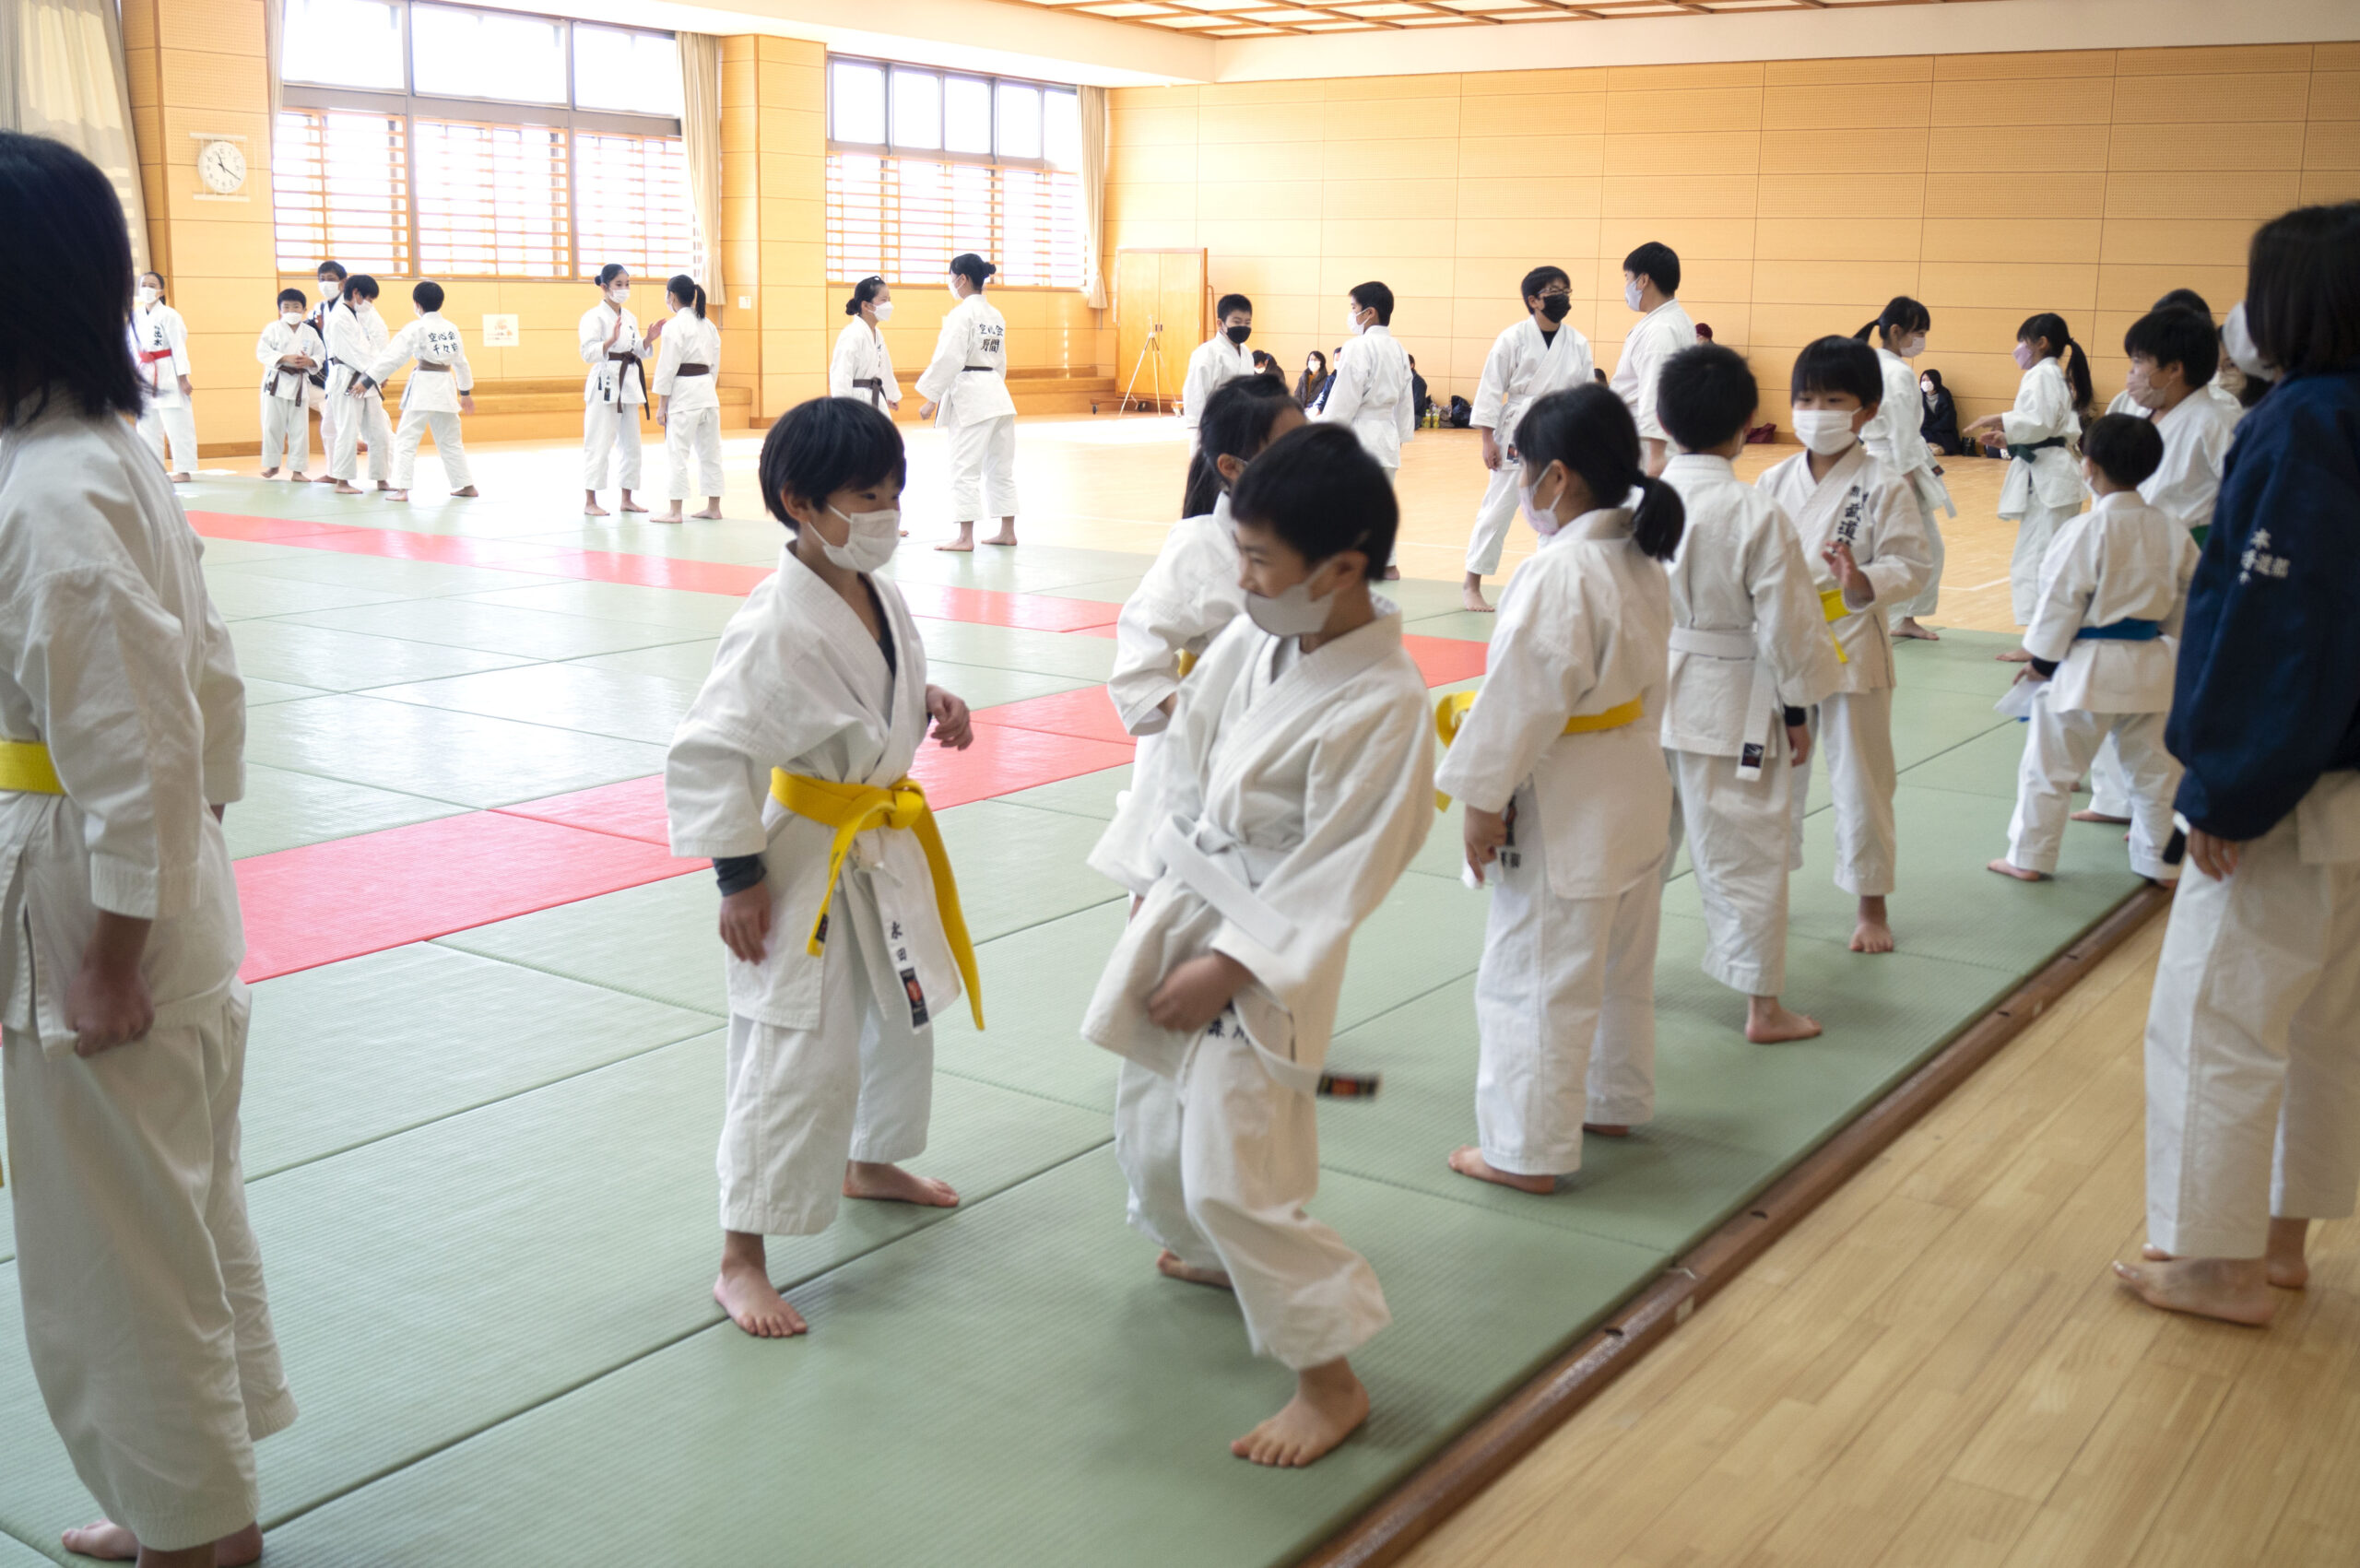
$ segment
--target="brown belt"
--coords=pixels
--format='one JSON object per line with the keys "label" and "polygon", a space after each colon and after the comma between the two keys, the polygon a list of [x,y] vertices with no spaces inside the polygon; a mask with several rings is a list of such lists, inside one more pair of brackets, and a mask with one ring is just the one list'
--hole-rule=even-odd
{"label": "brown belt", "polygon": [[609,352],[607,357],[609,362],[621,363],[636,363],[639,358],[636,354],[627,353],[615,353]]}
{"label": "brown belt", "polygon": [[450,373],[452,367],[447,363],[420,360],[416,361],[416,370],[419,371],[442,373]]}
{"label": "brown belt", "polygon": [[676,376],[701,376],[712,374],[712,368],[709,364],[684,362],[676,368]]}

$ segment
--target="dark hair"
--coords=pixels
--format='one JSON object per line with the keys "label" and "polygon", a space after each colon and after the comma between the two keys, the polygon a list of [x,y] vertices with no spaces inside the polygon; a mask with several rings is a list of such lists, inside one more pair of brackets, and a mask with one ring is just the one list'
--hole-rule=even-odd
{"label": "dark hair", "polygon": [[1330,423],[1313,423],[1293,430],[1261,451],[1230,495],[1233,519],[1268,527],[1308,562],[1320,561],[1351,548],[1363,551],[1368,562],[1364,580],[1376,582],[1391,560],[1398,522],[1398,505],[1389,477],[1348,427]]}
{"label": "dark hair", "polygon": [[1700,452],[1721,446],[1742,432],[1759,403],[1759,384],[1741,354],[1718,344],[1699,344],[1679,351],[1664,363],[1657,385],[1657,417],[1673,442],[1689,452]]}
{"label": "dark hair", "polygon": [[2076,414],[2086,415],[2095,397],[2086,353],[2073,338],[2064,318],[2056,312],[2039,312],[2026,319],[2017,333],[2018,342],[2031,342],[2036,338],[2045,340],[2069,378]]}
{"label": "dark hair", "polygon": [[1395,297],[1389,288],[1381,281],[1371,281],[1355,286],[1349,291],[1351,299],[1361,307],[1375,312],[1378,325],[1388,325],[1395,307]]}
{"label": "dark hair", "polygon": [[1804,347],[1795,360],[1790,380],[1790,395],[1811,393],[1842,393],[1855,395],[1864,407],[1881,404],[1883,396],[1882,371],[1874,349],[1858,338],[1830,335]]}
{"label": "dark hair", "polygon": [[1275,371],[1277,361],[1267,350],[1256,349],[1252,351],[1252,361],[1257,372],[1271,373]]}
{"label": "dark hair", "polygon": [[2360,201],[2294,208],[2258,230],[2250,242],[2245,304],[2248,329],[2262,360],[2285,377],[2345,369],[2360,359]]}
{"label": "dark hair", "polygon": [[609,263],[603,265],[596,274],[596,282],[602,289],[609,286],[617,277],[628,276],[628,268],[620,263]]}
{"label": "dark hair", "polygon": [[1924,304],[1907,296],[1897,296],[1890,300],[1878,318],[1863,325],[1854,336],[1857,340],[1867,342],[1872,330],[1878,332],[1888,348],[1909,334],[1930,331],[1930,313]]}
{"label": "dark hair", "polygon": [[1640,439],[1633,415],[1618,395],[1594,384],[1555,391],[1536,401],[1516,427],[1514,443],[1527,476],[1538,476],[1552,463],[1561,463],[1581,479],[1599,507],[1619,507],[1635,488],[1641,496],[1631,521],[1634,540],[1646,555],[1668,561],[1676,551],[1684,525],[1684,510],[1678,493],[1663,481],[1646,475],[1642,466]]}
{"label": "dark hair", "polygon": [[1944,389],[1944,384],[1941,372],[1937,369],[1928,368],[1919,372],[1922,379],[1930,380],[1938,392]]}
{"label": "dark hair", "polygon": [[372,300],[378,297],[380,292],[378,282],[372,276],[365,274],[353,274],[346,281],[341,296],[348,301],[355,295]]}
{"label": "dark hair", "polygon": [[1325,373],[1328,366],[1328,357],[1325,352],[1315,348],[1309,351],[1309,357],[1318,360],[1322,373]]}
{"label": "dark hair", "polygon": [[347,269],[340,264],[333,260],[324,260],[315,269],[315,277],[322,275],[332,275],[340,281],[348,277]]}
{"label": "dark hair", "polygon": [[132,285],[132,259],[121,197],[105,175],[85,156],[52,139],[0,131],[0,309],[19,324],[39,321],[39,331],[10,331],[0,347],[0,430],[44,412],[53,395],[66,398],[86,417],[136,416],[141,407],[141,388],[124,337]]}
{"label": "dark hair", "polygon": [[309,301],[301,289],[289,287],[280,290],[277,297],[277,303],[283,305],[292,302],[300,308],[307,306]]}
{"label": "dark hair", "polygon": [[707,296],[704,289],[690,275],[674,275],[667,283],[667,290],[670,297],[690,304],[700,320],[706,319]]}
{"label": "dark hair", "polygon": [[1622,261],[1622,270],[1631,274],[1646,276],[1659,291],[1669,297],[1676,295],[1682,277],[1681,262],[1676,253],[1670,247],[1658,242],[1646,242],[1630,252]]}
{"label": "dark hair", "polygon": [[1216,303],[1215,321],[1221,321],[1234,312],[1243,311],[1251,315],[1254,308],[1250,300],[1240,292],[1222,295]]}
{"label": "dark hair", "polygon": [[2160,433],[2150,419],[2126,414],[2112,414],[2094,419],[2083,433],[2083,452],[2094,466],[2118,486],[2134,489],[2154,473],[2164,458],[2164,443]]}
{"label": "dark hair", "polygon": [[427,311],[431,312],[440,311],[444,300],[444,291],[441,285],[431,280],[422,280],[414,287],[412,293],[413,301]]}
{"label": "dark hair", "polygon": [[2203,296],[2189,289],[2177,288],[2169,291],[2155,301],[2152,309],[2157,311],[2177,309],[2193,311],[2210,319],[2212,313],[2211,307]]}
{"label": "dark hair", "polygon": [[160,272],[151,268],[138,274],[135,282],[144,282],[151,277],[155,280],[159,297],[167,296],[168,292],[165,278]]}
{"label": "dark hair", "polygon": [[1233,379],[1214,391],[1205,401],[1198,425],[1198,449],[1191,458],[1181,515],[1197,516],[1210,513],[1218,496],[1227,486],[1214,461],[1226,454],[1249,462],[1267,443],[1272,424],[1284,407],[1296,405],[1289,388],[1275,375],[1257,374]]}
{"label": "dark hair", "polygon": [[1564,283],[1570,292],[1572,279],[1565,270],[1552,265],[1544,265],[1528,271],[1522,279],[1520,299],[1528,300],[1540,295],[1552,283]]}
{"label": "dark hair", "polygon": [[2220,354],[2218,332],[2209,317],[2185,308],[2158,309],[2132,323],[2123,338],[2125,354],[2148,359],[2160,367],[2177,363],[2184,380],[2193,388],[2210,382],[2218,370]]}
{"label": "dark hair", "polygon": [[950,259],[948,269],[951,274],[968,278],[978,291],[984,289],[987,279],[998,270],[995,265],[972,253],[963,253]]}
{"label": "dark hair", "polygon": [[764,502],[771,514],[793,533],[800,527],[784,503],[787,496],[808,505],[820,504],[838,490],[906,478],[906,461],[903,441],[891,419],[864,400],[823,396],[808,400],[790,408],[769,429],[758,464]]}
{"label": "dark hair", "polygon": [[871,302],[887,285],[880,276],[870,276],[856,284],[852,295],[845,303],[844,313],[848,316],[859,315],[862,305]]}

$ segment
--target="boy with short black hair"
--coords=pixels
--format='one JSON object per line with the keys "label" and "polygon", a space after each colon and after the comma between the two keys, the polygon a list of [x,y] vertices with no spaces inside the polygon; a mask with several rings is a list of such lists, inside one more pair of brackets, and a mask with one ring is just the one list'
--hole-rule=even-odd
{"label": "boy with short black hair", "polygon": [[2018,678],[2040,681],[2029,719],[2007,857],[1990,862],[1988,869],[2026,881],[2047,879],[2055,871],[2071,791],[2106,737],[2112,737],[2129,780],[2131,869],[2159,883],[2176,881],[2178,868],[2165,860],[2181,769],[2165,746],[2180,625],[2199,549],[2176,519],[2143,501],[2137,489],[2162,463],[2165,442],[2149,420],[2109,414],[2092,422],[2083,441],[2084,477],[2098,499],[2093,510],[2070,519],[2047,549],[2034,615],[2023,643],[2031,661]]}
{"label": "boy with short black hair", "polygon": [[309,421],[306,399],[311,387],[309,375],[324,362],[325,349],[318,334],[305,318],[306,296],[299,289],[288,287],[277,294],[278,315],[261,331],[256,348],[256,360],[265,367],[260,394],[262,436],[261,477],[273,479],[285,466],[292,482],[307,482]]}
{"label": "boy with short black hair", "polygon": [[1630,407],[1640,432],[1647,473],[1659,476],[1667,459],[1665,433],[1656,414],[1656,382],[1669,358],[1699,341],[1695,324],[1676,297],[1682,281],[1682,264],[1675,251],[1659,242],[1647,242],[1634,249],[1623,260],[1624,304],[1642,317],[1626,336],[1616,369],[1607,384]]}
{"label": "boy with short black hair", "polygon": [[1482,579],[1498,572],[1508,530],[1517,513],[1523,471],[1513,451],[1512,435],[1526,410],[1548,393],[1587,383],[1595,368],[1587,338],[1566,322],[1572,307],[1570,277],[1562,267],[1545,264],[1530,270],[1522,280],[1520,296],[1528,314],[1499,334],[1484,363],[1469,421],[1481,433],[1483,464],[1491,473],[1468,544],[1462,589],[1463,608],[1475,613],[1492,613],[1493,607],[1482,596]]}
{"label": "boy with short black hair", "polygon": [[[387,345],[390,336],[376,309],[380,285],[370,274],[354,274],[344,281],[336,307],[330,312],[325,335],[331,370],[325,394],[327,407],[334,409],[333,439],[329,448],[329,474],[339,496],[362,493],[353,481],[358,470],[358,449],[364,439],[369,448],[369,475],[378,489],[387,489],[393,439],[378,390],[365,375]],[[332,422],[324,412],[324,430]]]}
{"label": "boy with short black hair", "polygon": [[[1897,779],[1891,733],[1892,693],[1897,678],[1883,605],[1906,601],[1923,588],[1933,565],[1915,495],[1903,479],[1873,460],[1858,433],[1876,415],[1883,394],[1882,371],[1873,348],[1849,336],[1828,336],[1804,348],[1795,362],[1790,386],[1793,425],[1807,451],[1773,466],[1755,483],[1795,524],[1843,659],[1835,690],[1821,701],[1811,722],[1827,761],[1836,835],[1835,883],[1858,900],[1852,951],[1890,952],[1894,941],[1885,904],[1897,875],[1897,837],[1894,803]],[[1797,854],[1809,797],[1807,777],[1792,792]]]}
{"label": "boy with short black hair", "polygon": [[401,423],[395,436],[389,500],[407,502],[421,439],[431,429],[453,496],[466,498],[477,496],[461,435],[459,414],[473,411],[472,377],[458,329],[439,313],[445,295],[440,284],[425,279],[413,288],[413,301],[418,318],[396,334],[383,354],[354,382],[355,389],[372,395],[406,362],[417,362],[403,393]]}
{"label": "boy with short black hair", "polygon": [[1216,304],[1217,333],[1192,352],[1182,388],[1180,421],[1191,433],[1192,453],[1205,402],[1218,389],[1229,382],[1254,373],[1254,355],[1245,346],[1252,333],[1253,302],[1240,292],[1222,295]]}
{"label": "boy with short black hair", "polygon": [[1415,427],[1411,371],[1403,348],[1388,331],[1396,302],[1391,289],[1379,280],[1355,285],[1347,295],[1347,323],[1353,338],[1338,349],[1335,371],[1325,403],[1315,416],[1317,420],[1348,425],[1391,480],[1399,468],[1401,445],[1410,438]]}

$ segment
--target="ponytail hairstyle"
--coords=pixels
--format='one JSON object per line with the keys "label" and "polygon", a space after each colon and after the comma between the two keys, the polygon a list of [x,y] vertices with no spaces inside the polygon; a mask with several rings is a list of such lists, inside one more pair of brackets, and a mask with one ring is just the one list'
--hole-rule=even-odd
{"label": "ponytail hairstyle", "polygon": [[951,259],[948,269],[951,274],[968,278],[977,292],[984,290],[987,279],[998,270],[995,265],[972,253],[962,253]]}
{"label": "ponytail hairstyle", "polygon": [[596,283],[602,290],[611,286],[615,279],[627,274],[629,269],[620,263],[609,263],[603,265],[596,274]]}
{"label": "ponytail hairstyle", "polygon": [[1277,376],[1257,373],[1227,382],[1206,399],[1198,425],[1198,450],[1191,457],[1182,510],[1184,518],[1209,514],[1229,484],[1218,469],[1217,458],[1228,454],[1248,464],[1268,442],[1272,429],[1283,409],[1296,406],[1292,393]]}
{"label": "ponytail hairstyle", "polygon": [[858,282],[844,307],[846,316],[859,316],[863,305],[872,302],[886,285],[880,276],[871,276]]}
{"label": "ponytail hairstyle", "polygon": [[1662,481],[1644,473],[1640,440],[1633,415],[1619,396],[1605,387],[1593,384],[1552,392],[1533,404],[1516,430],[1514,444],[1527,473],[1539,476],[1552,464],[1561,464],[1582,481],[1599,507],[1620,507],[1634,489],[1640,495],[1631,521],[1634,541],[1649,558],[1668,561],[1675,553],[1684,528],[1684,510],[1678,493]]}
{"label": "ponytail hairstyle", "polygon": [[1913,334],[1930,331],[1930,313],[1924,304],[1908,296],[1897,296],[1891,299],[1879,317],[1859,328],[1853,336],[1858,340],[1867,342],[1872,331],[1876,331],[1887,348],[1893,348],[1901,340]]}
{"label": "ponytail hairstyle", "polygon": [[2056,312],[2039,312],[2028,318],[2020,328],[2016,339],[2023,343],[2043,338],[2069,378],[2076,414],[2086,419],[2094,401],[2094,385],[2085,350],[2073,339],[2064,318]]}
{"label": "ponytail hairstyle", "polygon": [[692,306],[696,315],[701,321],[706,318],[707,297],[705,290],[687,274],[676,275],[667,280],[667,290],[671,297]]}

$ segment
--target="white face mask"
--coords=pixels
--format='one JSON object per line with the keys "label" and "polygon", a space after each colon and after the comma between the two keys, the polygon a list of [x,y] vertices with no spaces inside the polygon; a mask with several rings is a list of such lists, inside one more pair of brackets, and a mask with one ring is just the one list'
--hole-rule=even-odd
{"label": "white face mask", "polygon": [[2245,302],[2241,300],[2231,310],[2221,329],[2223,344],[2232,360],[2243,373],[2249,377],[2265,381],[2276,379],[2276,371],[2264,361],[2248,326]]}
{"label": "white face mask", "polygon": [[1524,520],[1540,536],[1545,539],[1556,534],[1562,525],[1555,515],[1553,507],[1544,511],[1538,506],[1535,498],[1538,480],[1531,484],[1519,486],[1519,506]]}
{"label": "white face mask", "polygon": [[1826,457],[1839,454],[1854,444],[1856,438],[1852,426],[1853,413],[1843,409],[1794,410],[1793,419],[1797,436],[1811,452]]}
{"label": "white face mask", "polygon": [[1355,336],[1361,335],[1364,329],[1360,320],[1360,308],[1348,306],[1346,324],[1347,335]]}
{"label": "white face mask", "polygon": [[1250,619],[1261,630],[1274,636],[1295,637],[1318,634],[1326,627],[1336,589],[1314,598],[1310,592],[1310,583],[1319,572],[1316,567],[1310,574],[1277,596],[1267,596],[1248,592],[1245,595],[1245,609]]}
{"label": "white face mask", "polygon": [[630,299],[631,289],[628,283],[612,288],[608,292],[608,299],[617,305],[624,304]]}
{"label": "white face mask", "polygon": [[891,301],[875,301],[871,306],[875,321],[880,324],[890,320],[893,312],[894,306]]}
{"label": "white face mask", "polygon": [[1927,346],[1927,335],[1918,334],[1905,339],[1893,350],[1900,357],[1906,360],[1914,360],[1923,353]]}
{"label": "white face mask", "polygon": [[335,301],[337,297],[340,290],[340,284],[337,280],[323,279],[318,284],[321,299],[324,304]]}
{"label": "white face mask", "polygon": [[865,573],[877,572],[891,560],[898,545],[901,513],[897,509],[849,513],[831,506],[829,510],[850,525],[846,543],[841,546],[821,541],[823,554],[832,563],[846,570]]}
{"label": "white face mask", "polygon": [[1920,383],[1921,394],[1930,400],[1935,395],[1935,388],[1932,383]]}
{"label": "white face mask", "polygon": [[962,298],[956,277],[947,282],[947,289],[955,300]]}
{"label": "white face mask", "polygon": [[300,324],[304,319],[302,313],[296,310],[282,310],[281,316],[282,322],[291,327]]}
{"label": "white face mask", "polygon": [[1627,307],[1634,312],[1643,309],[1644,289],[1641,282],[1634,278],[1626,282],[1623,296]]}
{"label": "white face mask", "polygon": [[143,285],[136,291],[136,298],[142,307],[152,307],[160,297],[159,291],[151,287]]}

